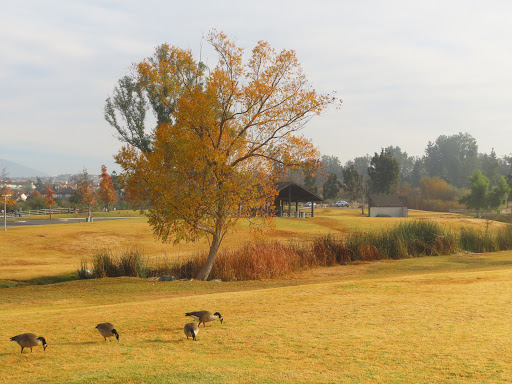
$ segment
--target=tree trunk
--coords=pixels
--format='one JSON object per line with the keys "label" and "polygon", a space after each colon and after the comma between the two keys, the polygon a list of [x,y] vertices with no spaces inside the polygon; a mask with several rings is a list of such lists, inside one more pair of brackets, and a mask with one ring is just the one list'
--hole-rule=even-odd
{"label": "tree trunk", "polygon": [[52,219],[52,214],[51,205],[49,208],[49,212],[50,220]]}
{"label": "tree trunk", "polygon": [[207,280],[212,268],[219,248],[221,243],[221,241],[217,235],[214,235],[210,248],[209,254],[206,262],[197,275],[195,279],[202,280]]}

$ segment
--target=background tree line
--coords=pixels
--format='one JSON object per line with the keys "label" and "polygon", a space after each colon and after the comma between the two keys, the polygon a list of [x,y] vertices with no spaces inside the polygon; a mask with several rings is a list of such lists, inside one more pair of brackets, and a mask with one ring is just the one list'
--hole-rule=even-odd
{"label": "background tree line", "polygon": [[[72,211],[76,208],[87,209],[90,217],[90,211],[133,208],[124,198],[124,193],[118,176],[115,171],[109,174],[106,167],[102,164],[101,173],[98,177],[99,182],[95,182],[95,177],[90,175],[86,169],[70,178],[74,185],[71,195],[64,197],[60,195],[58,186],[51,182],[45,182],[38,176],[35,181],[27,180],[22,187],[14,190],[9,187],[11,181],[5,169],[0,174],[0,193],[11,196],[7,199],[7,211],[26,211],[57,208],[68,208]],[[65,192],[69,192],[70,187]]]}
{"label": "background tree line", "polygon": [[[336,156],[322,155],[318,169],[314,172],[309,172],[305,177],[300,171],[290,172],[285,177],[303,185],[307,189],[321,195],[324,199],[333,200],[344,198],[361,202],[365,193],[402,193],[409,197],[410,208],[445,211],[455,208],[464,208],[469,202],[463,198],[470,194],[475,183],[483,177],[488,180],[486,196],[494,196],[494,207],[499,199],[491,192],[498,187],[502,196],[512,185],[512,156],[498,157],[493,149],[490,154],[479,153],[476,140],[469,133],[459,133],[450,136],[442,135],[432,142],[428,142],[423,156],[410,156],[398,146],[389,146],[372,155],[368,154],[349,160],[343,165]],[[512,196],[509,191],[504,201],[508,204]],[[474,176],[477,171],[481,172],[478,176]]]}

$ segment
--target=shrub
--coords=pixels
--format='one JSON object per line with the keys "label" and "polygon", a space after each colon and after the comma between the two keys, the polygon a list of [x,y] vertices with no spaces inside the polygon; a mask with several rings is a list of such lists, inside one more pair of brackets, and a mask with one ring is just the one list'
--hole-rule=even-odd
{"label": "shrub", "polygon": [[111,277],[115,277],[120,276],[119,271],[115,262],[114,257],[111,251],[107,250],[103,250],[93,256],[93,260],[92,262],[93,266],[94,276],[98,278]]}
{"label": "shrub", "polygon": [[81,261],[80,268],[78,270],[78,276],[82,279],[92,277],[100,278],[109,277],[129,276],[136,277],[146,277],[147,273],[147,268],[146,263],[141,251],[135,248],[122,251],[119,256],[115,256],[110,250],[103,250],[93,255],[92,262],[92,273],[89,272],[88,263],[84,260]]}
{"label": "shrub", "polygon": [[81,259],[79,269],[77,270],[78,278],[81,279],[86,279],[91,278],[93,277],[91,271],[89,270],[88,263],[85,259]]}
{"label": "shrub", "polygon": [[351,261],[350,253],[341,239],[338,239],[331,235],[325,235],[314,240],[312,244],[312,251],[316,260],[313,264],[324,266],[338,264],[343,264]]}
{"label": "shrub", "polygon": [[118,262],[118,269],[121,276],[146,277],[147,271],[146,263],[141,251],[138,248],[126,249],[119,257]]}

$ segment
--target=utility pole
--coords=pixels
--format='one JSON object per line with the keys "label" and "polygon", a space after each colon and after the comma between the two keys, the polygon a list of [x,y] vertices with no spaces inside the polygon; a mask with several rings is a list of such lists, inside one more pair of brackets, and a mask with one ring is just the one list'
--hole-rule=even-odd
{"label": "utility pole", "polygon": [[2,196],[4,199],[4,231],[8,230],[7,229],[6,224],[6,201],[7,197],[11,196],[9,195],[2,195]]}

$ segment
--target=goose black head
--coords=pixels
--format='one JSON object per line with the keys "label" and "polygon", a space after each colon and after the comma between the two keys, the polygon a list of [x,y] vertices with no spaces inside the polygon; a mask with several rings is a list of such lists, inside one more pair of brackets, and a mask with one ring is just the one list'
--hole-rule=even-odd
{"label": "goose black head", "polygon": [[115,336],[118,342],[119,342],[119,335],[117,331],[115,330],[117,329],[112,329],[112,332]]}
{"label": "goose black head", "polygon": [[213,315],[218,316],[219,319],[221,324],[222,324],[223,320],[223,319],[222,315],[218,312],[213,313],[215,314]]}
{"label": "goose black head", "polygon": [[194,341],[196,341],[196,334],[194,330],[192,328],[191,331],[190,331]]}
{"label": "goose black head", "polygon": [[43,349],[45,351],[47,347],[48,346],[46,341],[44,337],[38,337],[38,341],[39,339],[42,343]]}

